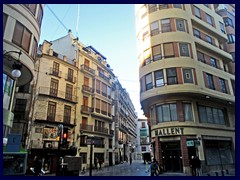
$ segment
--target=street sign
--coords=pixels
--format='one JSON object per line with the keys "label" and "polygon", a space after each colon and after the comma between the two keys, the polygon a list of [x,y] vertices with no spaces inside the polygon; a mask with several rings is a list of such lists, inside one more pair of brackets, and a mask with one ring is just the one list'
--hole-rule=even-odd
{"label": "street sign", "polygon": [[190,141],[186,141],[187,147],[191,147],[194,146],[194,141],[192,140],[188,140]]}

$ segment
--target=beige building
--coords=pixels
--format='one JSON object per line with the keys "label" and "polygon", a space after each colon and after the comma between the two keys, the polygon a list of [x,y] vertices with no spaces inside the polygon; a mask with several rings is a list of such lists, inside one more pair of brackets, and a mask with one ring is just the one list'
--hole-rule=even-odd
{"label": "beige building", "polygon": [[228,65],[232,62],[232,55],[226,52],[225,45],[228,39],[223,26],[224,22],[222,17],[217,14],[214,10],[220,5],[216,4],[139,4],[135,6],[136,12],[136,23],[138,47],[139,68],[141,88],[140,93],[140,100],[145,115],[150,122],[153,150],[153,154],[163,167],[163,170],[169,172],[179,172],[190,173],[189,161],[191,156],[198,156],[202,162],[202,172],[218,171],[234,168],[235,162],[235,91],[235,76],[231,72]]}

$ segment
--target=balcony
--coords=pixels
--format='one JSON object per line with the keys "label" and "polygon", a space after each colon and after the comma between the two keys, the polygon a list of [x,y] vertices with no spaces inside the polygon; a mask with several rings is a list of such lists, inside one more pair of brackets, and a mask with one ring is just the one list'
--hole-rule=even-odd
{"label": "balcony", "polygon": [[100,77],[109,83],[110,82],[110,78],[104,75],[103,73],[99,72],[99,77]]}
{"label": "balcony", "polygon": [[93,88],[90,87],[86,85],[82,85],[82,91],[83,93],[87,93],[92,94],[93,92]]}
{"label": "balcony", "polygon": [[95,132],[99,132],[104,134],[108,134],[108,129],[101,126],[94,126],[94,130]]}
{"label": "balcony", "polygon": [[128,132],[128,129],[125,125],[121,124],[120,128],[126,132]]}
{"label": "balcony", "polygon": [[62,114],[56,114],[52,113],[48,114],[47,112],[36,112],[35,115],[35,119],[38,120],[42,120],[50,122],[53,122],[62,123],[66,125],[70,125],[72,121],[73,122],[74,122],[73,118],[72,118],[69,116],[65,116]]}
{"label": "balcony", "polygon": [[81,113],[86,114],[91,114],[93,112],[93,108],[83,105],[81,107]]}
{"label": "balcony", "polygon": [[65,77],[66,82],[67,81],[75,84],[76,82],[76,77],[70,76],[68,75],[70,74],[66,74]]}
{"label": "balcony", "polygon": [[95,76],[95,70],[91,68],[90,67],[83,64],[81,66],[81,71],[84,72],[85,72],[93,76]]}
{"label": "balcony", "polygon": [[93,125],[84,124],[80,124],[80,129],[83,130],[92,132],[93,130]]}
{"label": "balcony", "polygon": [[39,87],[39,89],[38,93],[42,95],[47,95],[52,97],[61,99],[75,103],[77,103],[77,96],[75,96],[70,93],[65,92],[63,91],[59,91],[55,89],[51,89],[50,87]]}
{"label": "balcony", "polygon": [[50,70],[49,74],[54,76],[57,77],[61,78],[61,76],[62,72],[58,70],[56,70],[51,67],[50,66]]}

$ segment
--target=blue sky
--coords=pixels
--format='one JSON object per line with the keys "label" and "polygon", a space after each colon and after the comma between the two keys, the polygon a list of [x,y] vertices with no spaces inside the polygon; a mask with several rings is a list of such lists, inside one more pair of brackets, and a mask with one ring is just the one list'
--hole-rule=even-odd
{"label": "blue sky", "polygon": [[[135,12],[133,4],[79,4],[79,17],[78,14],[78,4],[48,4],[44,10],[44,15],[41,30],[41,35],[39,43],[43,43],[43,40],[52,41],[68,34],[66,28],[72,30],[72,34],[76,37],[78,36],[81,42],[86,45],[91,45],[107,58],[107,62],[112,68],[114,73],[118,78],[122,85],[130,95],[130,97],[140,118],[144,118],[142,110],[141,111],[139,92],[139,79],[136,38],[135,21]],[[62,24],[60,23],[47,6],[49,6],[59,19],[61,20]]]}

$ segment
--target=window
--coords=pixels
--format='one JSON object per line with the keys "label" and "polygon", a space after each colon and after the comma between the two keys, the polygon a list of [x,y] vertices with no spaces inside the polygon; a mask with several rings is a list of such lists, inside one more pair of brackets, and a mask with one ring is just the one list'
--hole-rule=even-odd
{"label": "window", "polygon": [[14,80],[12,79],[7,75],[3,73],[3,108],[7,110],[9,110],[12,99],[13,88],[14,84]]}
{"label": "window", "polygon": [[15,107],[14,112],[14,119],[17,120],[25,120],[25,115],[27,100],[25,99],[16,99]]}
{"label": "window", "polygon": [[194,15],[199,18],[201,19],[201,16],[200,9],[195,6],[194,7]]}
{"label": "window", "polygon": [[167,84],[170,85],[174,84],[178,84],[177,79],[177,75],[176,68],[168,68],[167,71]]}
{"label": "window", "polygon": [[233,61],[234,63],[235,61],[235,52],[231,52],[233,53],[229,53],[232,55]]}
{"label": "window", "polygon": [[4,35],[6,24],[8,17],[7,15],[3,13],[3,35]]}
{"label": "window", "polygon": [[146,5],[144,5],[141,10],[142,14],[141,12],[142,16],[141,17],[142,19],[146,17],[147,15],[147,10]]}
{"label": "window", "polygon": [[210,62],[211,66],[217,68],[217,66],[216,59],[211,57],[210,60]]}
{"label": "window", "polygon": [[71,82],[73,82],[73,70],[69,68],[68,69],[67,80]]}
{"label": "window", "polygon": [[226,93],[227,93],[226,88],[225,80],[221,78],[219,78],[220,88],[221,88],[221,92]]}
{"label": "window", "polygon": [[176,104],[172,103],[173,104],[165,104],[157,106],[157,122],[159,123],[163,122],[176,121],[177,119],[177,108]]}
{"label": "window", "polygon": [[183,69],[183,71],[184,83],[193,83],[193,80],[192,69]]}
{"label": "window", "polygon": [[110,100],[111,98],[111,87],[107,86],[107,95]]}
{"label": "window", "polygon": [[53,67],[52,74],[55,76],[59,76],[59,63],[55,62],[53,62]]}
{"label": "window", "polygon": [[106,97],[107,97],[107,85],[106,84],[102,82],[102,95]]}
{"label": "window", "polygon": [[96,91],[99,95],[100,93],[100,84],[101,82],[100,81],[96,79]]}
{"label": "window", "polygon": [[141,128],[146,128],[145,123],[145,122],[140,123],[142,124]]}
{"label": "window", "polygon": [[149,13],[151,13],[157,10],[157,5],[155,4],[149,4],[148,7]]}
{"label": "window", "polygon": [[108,104],[108,115],[110,118],[112,114],[111,109],[112,111],[112,105],[110,104]]}
{"label": "window", "polygon": [[161,31],[162,33],[166,32],[170,32],[171,30],[170,19],[162,19],[161,22]]}
{"label": "window", "polygon": [[38,15],[37,18],[39,25],[40,27],[41,25],[43,16],[43,12],[42,7],[39,3]]}
{"label": "window", "polygon": [[162,59],[161,50],[161,46],[159,45],[155,46],[152,48],[153,61],[156,61]]}
{"label": "window", "polygon": [[182,9],[182,4],[173,4],[173,7],[176,8]]}
{"label": "window", "polygon": [[80,138],[80,146],[86,147],[87,146],[86,141],[87,136],[86,138],[87,135],[81,135]]}
{"label": "window", "polygon": [[145,51],[144,52],[144,65],[146,65],[150,63],[151,63],[151,58],[150,49],[149,49]]}
{"label": "window", "polygon": [[72,96],[73,86],[69,84],[67,84],[66,87],[65,99],[70,100],[72,100]]}
{"label": "window", "polygon": [[213,25],[213,21],[211,16],[210,15],[206,13],[206,17],[207,21],[208,24]]}
{"label": "window", "polygon": [[190,55],[189,56],[189,51],[188,44],[186,43],[179,43],[180,51],[180,56],[185,56],[189,57]]}
{"label": "window", "polygon": [[19,87],[18,92],[27,93],[29,93],[30,87],[30,82],[24,85]]}
{"label": "window", "polygon": [[229,34],[227,35],[228,39],[228,43],[230,43],[228,44],[235,43],[235,35],[233,34]]}
{"label": "window", "polygon": [[24,4],[31,12],[34,16],[35,16],[35,15],[37,4]]}
{"label": "window", "polygon": [[101,106],[101,113],[105,115],[107,115],[107,103],[103,101],[100,103],[102,103]]}
{"label": "window", "polygon": [[56,103],[54,102],[49,101],[48,105],[47,120],[51,121],[55,121],[56,107]]}
{"label": "window", "polygon": [[205,61],[204,54],[201,52],[197,51],[197,56],[198,60],[204,63],[205,63]]}
{"label": "window", "polygon": [[194,36],[200,38],[201,40],[200,31],[196,29],[195,29],[193,29]]}
{"label": "window", "polygon": [[233,24],[232,18],[231,20],[229,17],[225,17],[223,18],[225,25],[225,26],[229,26],[234,27]]}
{"label": "window", "polygon": [[199,105],[198,108],[200,122],[203,123],[219,124],[223,124],[224,126],[225,122],[225,114],[223,109],[221,109]]}
{"label": "window", "polygon": [[168,4],[159,4],[159,8],[160,10],[163,9],[167,9],[168,8]]}
{"label": "window", "polygon": [[225,30],[224,24],[221,22],[219,22],[221,32],[225,34],[226,33]]}
{"label": "window", "polygon": [[214,84],[213,81],[213,76],[210,74],[206,74],[207,82],[207,87],[211,89],[215,90]]}
{"label": "window", "polygon": [[31,55],[33,59],[35,59],[37,54],[37,48],[38,46],[37,41],[34,36],[33,40],[32,49]]}
{"label": "window", "polygon": [[145,76],[146,86],[146,90],[148,90],[153,88],[152,75],[151,73]]}
{"label": "window", "polygon": [[148,36],[149,38],[149,30],[147,25],[144,29],[143,27],[142,33],[143,31],[142,36],[143,40],[145,40]]}
{"label": "window", "polygon": [[204,4],[205,6],[209,8],[209,4]]}
{"label": "window", "polygon": [[59,81],[55,79],[51,79],[50,88],[50,95],[55,96],[57,96],[58,92],[58,83]]}
{"label": "window", "polygon": [[158,70],[160,71],[155,71],[155,85],[156,87],[160,87],[164,85],[164,79],[163,70]]}
{"label": "window", "polygon": [[183,103],[183,107],[184,119],[186,121],[192,121],[193,120],[192,107],[190,103]]}
{"label": "window", "polygon": [[67,124],[70,124],[71,116],[71,106],[69,106],[65,105],[64,108],[64,118],[63,122]]}
{"label": "window", "polygon": [[156,21],[150,24],[151,36],[153,36],[159,34],[159,30],[158,21]]}
{"label": "window", "polygon": [[213,44],[213,41],[211,37],[207,35],[206,34],[206,39],[209,44]]}
{"label": "window", "polygon": [[164,57],[167,58],[175,57],[173,43],[165,43],[164,45],[163,43],[164,53]]}
{"label": "window", "polygon": [[184,21],[183,19],[176,19],[177,30],[180,31],[181,31],[185,32],[185,28]]}
{"label": "window", "polygon": [[96,99],[96,106],[95,111],[98,113],[100,113],[100,99]]}
{"label": "window", "polygon": [[21,24],[22,23],[16,22],[13,36],[12,42],[17,45],[21,47],[27,52],[29,52],[30,43],[31,39],[31,35],[30,31]]}

